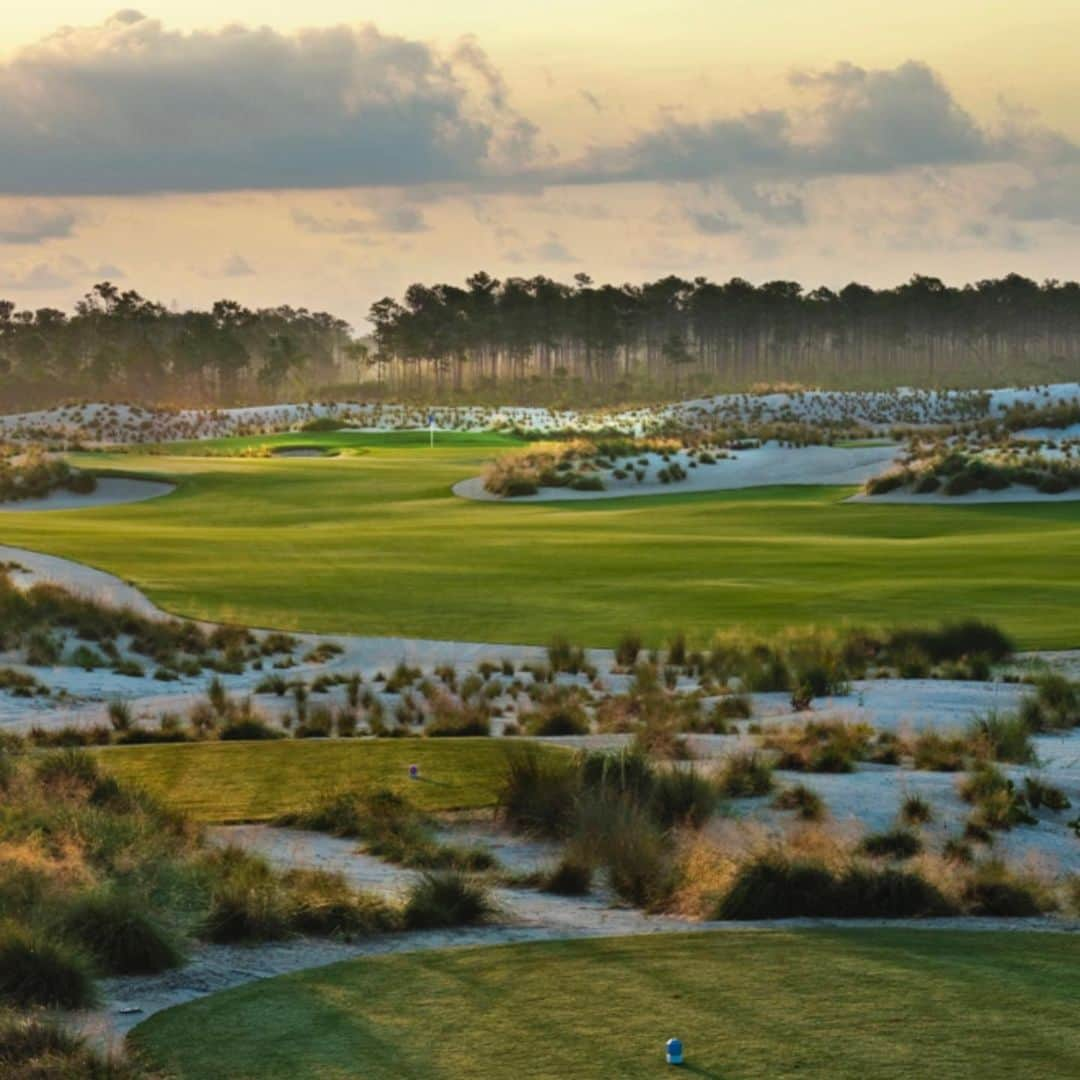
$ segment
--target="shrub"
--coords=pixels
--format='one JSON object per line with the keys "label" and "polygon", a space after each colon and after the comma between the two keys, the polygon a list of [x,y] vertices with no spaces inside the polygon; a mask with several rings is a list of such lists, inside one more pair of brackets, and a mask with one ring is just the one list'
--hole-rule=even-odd
{"label": "shrub", "polygon": [[1035,695],[1024,699],[1019,713],[1032,731],[1049,731],[1072,728],[1080,724],[1080,693],[1074,683],[1058,673],[1046,673],[1034,680]]}
{"label": "shrub", "polygon": [[1036,757],[1027,722],[1021,716],[990,711],[972,722],[968,734],[978,748],[979,756],[998,761],[1021,764],[1029,763]]}
{"label": "shrub", "polygon": [[44,786],[69,784],[73,783],[87,787],[93,787],[99,780],[101,775],[97,760],[82,750],[66,748],[47,753],[37,762],[35,771],[39,782]]}
{"label": "shrub", "polygon": [[1035,878],[1016,874],[998,860],[989,860],[978,865],[963,891],[963,899],[971,914],[978,916],[1007,917],[1027,917],[1039,915],[1054,908],[1054,900],[1046,888]]}
{"label": "shrub", "polygon": [[487,888],[457,871],[426,872],[409,890],[403,913],[405,926],[411,929],[436,929],[479,924],[487,921],[495,914],[495,908]]}
{"label": "shrub", "polygon": [[675,882],[674,860],[670,839],[646,808],[629,796],[610,792],[595,792],[580,803],[574,839],[575,850],[594,852],[598,863],[606,869],[612,890],[623,900],[637,907],[647,908],[661,905],[670,894]]}
{"label": "shrub", "polygon": [[220,730],[219,739],[226,741],[244,741],[271,740],[283,738],[284,733],[272,727],[264,721],[254,717],[245,719],[239,719],[228,723]]}
{"label": "shrub", "polygon": [[806,821],[822,821],[827,813],[824,801],[818,793],[803,784],[799,784],[782,790],[773,801],[773,805],[776,809],[795,811],[800,819]]}
{"label": "shrub", "polygon": [[864,918],[912,918],[953,913],[954,909],[938,889],[918,875],[890,867],[879,868],[856,866],[837,872],[815,859],[790,857],[772,850],[749,860],[740,867],[729,889],[718,905],[716,918],[751,920],[804,917]]}
{"label": "shrub", "polygon": [[1045,808],[1053,812],[1061,812],[1071,808],[1071,802],[1061,789],[1045,782],[1037,777],[1027,776],[1024,781],[1024,794],[1029,805],[1034,810]]}
{"label": "shrub", "polygon": [[909,825],[917,825],[929,823],[933,818],[933,810],[929,802],[916,794],[909,794],[903,800],[900,810],[900,820]]}
{"label": "shrub", "polygon": [[62,1024],[39,1015],[22,1015],[0,1011],[0,1074],[12,1080],[120,1080],[142,1080],[149,1075],[137,1061],[107,1057],[89,1047],[83,1038],[71,1032]]}
{"label": "shrub", "polygon": [[593,872],[592,866],[587,862],[570,853],[564,855],[556,865],[543,879],[541,887],[544,891],[561,896],[585,896],[591,891]]}
{"label": "shrub", "polygon": [[482,737],[491,735],[491,723],[486,711],[481,708],[468,706],[454,709],[444,708],[438,710],[434,719],[425,729],[426,734],[433,737]]}
{"label": "shrub", "polygon": [[77,948],[53,934],[28,927],[8,924],[0,928],[0,1000],[20,1008],[37,1007],[75,1009],[89,1007],[96,999],[90,962]]}
{"label": "shrub", "polygon": [[944,735],[930,729],[918,735],[912,748],[915,769],[942,772],[957,772],[964,768],[969,752],[968,742],[961,736]]}
{"label": "shrub", "polygon": [[288,936],[290,929],[290,913],[288,901],[265,860],[234,847],[228,847],[214,853],[207,861],[208,868],[214,872],[209,909],[203,925],[203,936],[216,943],[276,940]]}
{"label": "shrub", "polygon": [[760,753],[752,751],[739,751],[728,756],[724,761],[718,781],[720,792],[725,796],[733,798],[744,797],[758,797],[766,795],[774,788],[773,768]]}
{"label": "shrub", "polygon": [[632,669],[635,665],[642,648],[642,640],[640,634],[633,632],[627,632],[620,638],[615,650],[615,659],[618,666],[624,669]]}
{"label": "shrub", "polygon": [[713,710],[713,716],[722,720],[749,719],[752,714],[752,702],[750,696],[746,694],[725,694],[716,701]]}
{"label": "shrub", "polygon": [[648,803],[652,816],[663,826],[687,825],[693,827],[701,827],[715,812],[720,794],[713,782],[690,767],[659,772],[654,776]]}
{"label": "shrub", "polygon": [[287,900],[290,927],[300,933],[322,935],[337,934],[351,936],[386,932],[399,928],[400,914],[383,899],[372,894],[359,893],[352,889],[342,874],[318,869],[291,869],[282,876],[282,884]]}
{"label": "shrub", "polygon": [[112,890],[87,894],[74,901],[64,916],[64,926],[69,935],[91,954],[103,970],[110,974],[151,974],[179,966],[183,961],[183,954],[175,938],[148,914],[149,902],[125,892]]}
{"label": "shrub", "polygon": [[885,857],[902,860],[909,859],[920,853],[923,847],[922,841],[916,834],[906,829],[895,829],[890,831],[866,836],[861,843],[861,850],[868,855],[875,857]]}
{"label": "shrub", "polygon": [[534,736],[553,736],[584,735],[589,733],[588,717],[579,704],[567,701],[561,704],[557,703],[534,711],[524,718],[528,732]]}
{"label": "shrub", "polygon": [[295,730],[295,738],[327,738],[331,736],[333,731],[333,716],[330,710],[324,706],[318,706],[299,722]]}

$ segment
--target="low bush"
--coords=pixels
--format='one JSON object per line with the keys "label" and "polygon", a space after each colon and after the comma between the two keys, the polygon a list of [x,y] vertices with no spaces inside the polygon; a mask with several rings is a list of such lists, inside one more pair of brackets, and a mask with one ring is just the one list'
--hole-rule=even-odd
{"label": "low bush", "polygon": [[593,869],[591,863],[571,853],[567,853],[559,861],[544,877],[541,884],[543,891],[562,896],[581,896],[589,894],[592,887]]}
{"label": "low bush", "polygon": [[988,860],[978,865],[963,891],[963,899],[971,914],[978,916],[1001,917],[1027,917],[1036,916],[1055,909],[1055,901],[1048,889],[1035,877],[1016,873],[999,860]]}
{"label": "low bush", "polygon": [[777,809],[795,811],[801,820],[816,822],[823,820],[826,815],[826,809],[825,802],[819,794],[803,784],[799,784],[783,789],[775,798],[772,805]]}
{"label": "low bush", "polygon": [[714,917],[733,920],[755,920],[804,917],[859,918],[913,918],[954,913],[955,909],[937,887],[916,874],[889,867],[880,868],[852,865],[838,872],[815,858],[793,858],[774,850],[750,859],[740,867],[730,887],[717,906]]}
{"label": "low bush", "polygon": [[0,1002],[23,1009],[39,1007],[50,1008],[77,1009],[89,1007],[96,1002],[91,960],[73,945],[54,934],[40,929],[8,923],[0,926]]}
{"label": "low bush", "polygon": [[489,892],[484,886],[459,871],[427,872],[410,888],[403,911],[404,925],[410,929],[437,929],[480,924],[488,921],[494,916],[496,909]]}
{"label": "low bush", "polygon": [[544,754],[540,747],[527,744],[515,744],[507,749],[503,777],[497,803],[497,812],[500,818],[516,831],[539,836],[554,837],[565,836],[571,824],[576,799],[580,789],[579,769],[569,755]]}
{"label": "low bush", "polygon": [[0,1074],[9,1080],[145,1080],[161,1074],[148,1072],[130,1052],[119,1059],[107,1056],[89,1046],[86,1040],[72,1032],[60,1022],[37,1014],[21,1015],[10,1012],[0,1012]]}
{"label": "low bush", "polygon": [[1062,812],[1071,808],[1072,803],[1061,789],[1044,781],[1037,777],[1028,775],[1024,781],[1024,795],[1031,809],[1036,810],[1044,808],[1053,812]]}
{"label": "low bush", "polygon": [[933,808],[929,802],[917,794],[909,794],[904,799],[900,808],[900,820],[907,825],[919,825],[928,823],[933,820]]}
{"label": "low bush", "polygon": [[967,735],[975,747],[977,756],[990,760],[1026,765],[1035,759],[1035,753],[1031,738],[1031,731],[1026,720],[1022,716],[991,711],[972,720]]}
{"label": "low bush", "polygon": [[719,792],[728,798],[759,797],[769,794],[774,788],[773,768],[763,755],[753,751],[739,751],[725,757],[718,779]]}
{"label": "low bush", "polygon": [[93,957],[102,970],[109,974],[151,974],[179,966],[184,961],[184,955],[175,937],[149,914],[150,904],[146,897],[114,889],[85,894],[74,901],[65,914],[63,922],[66,933]]}
{"label": "low bush", "polygon": [[895,829],[890,831],[868,835],[862,840],[860,847],[864,853],[873,857],[883,857],[900,860],[912,858],[923,850],[923,844],[918,835],[907,829]]}

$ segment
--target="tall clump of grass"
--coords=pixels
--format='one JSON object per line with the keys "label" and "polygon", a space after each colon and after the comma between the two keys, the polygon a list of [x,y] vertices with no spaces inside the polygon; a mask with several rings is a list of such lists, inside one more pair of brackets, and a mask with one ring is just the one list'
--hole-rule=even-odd
{"label": "tall clump of grass", "polygon": [[1021,715],[1002,713],[992,710],[973,720],[969,728],[968,735],[976,749],[977,756],[995,761],[1019,764],[1030,764],[1035,758],[1034,746],[1031,741],[1031,730],[1028,720]]}
{"label": "tall clump of grass", "polygon": [[459,871],[426,872],[410,889],[403,912],[404,924],[411,929],[437,929],[480,924],[489,921],[497,911],[487,887]]}
{"label": "tall clump of grass", "polygon": [[176,937],[151,915],[145,898],[119,890],[108,890],[85,894],[75,900],[64,914],[63,925],[68,935],[92,955],[100,968],[110,974],[152,974],[176,967],[183,963],[184,953]]}
{"label": "tall clump of grass", "polygon": [[515,744],[506,750],[503,777],[498,796],[497,813],[508,826],[517,831],[532,835],[557,838],[564,837],[569,830],[581,784],[579,771],[574,761],[568,756],[544,753],[541,748],[530,744]]}
{"label": "tall clump of grass", "polygon": [[24,1009],[40,1007],[47,1008],[78,1009],[92,1006],[97,1000],[91,959],[86,954],[66,940],[41,928],[10,923],[0,927],[0,1003]]}
{"label": "tall clump of grass", "polygon": [[95,1080],[143,1080],[151,1074],[129,1054],[119,1057],[108,1056],[90,1046],[84,1038],[75,1034],[59,1021],[37,1014],[23,1015],[13,1012],[0,1011],[0,1075],[15,1080],[75,1080],[80,1077]]}
{"label": "tall clump of grass", "polygon": [[755,751],[739,751],[728,756],[724,760],[719,777],[719,790],[724,796],[732,798],[765,796],[774,789],[773,767],[763,755]]}

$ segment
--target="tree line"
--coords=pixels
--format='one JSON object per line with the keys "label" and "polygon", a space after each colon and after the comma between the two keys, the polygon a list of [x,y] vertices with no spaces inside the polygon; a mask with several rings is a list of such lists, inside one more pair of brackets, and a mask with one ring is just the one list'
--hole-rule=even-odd
{"label": "tree line", "polygon": [[725,283],[669,276],[639,285],[596,285],[583,273],[567,284],[545,277],[496,279],[483,271],[467,279],[465,286],[412,284],[400,302],[388,297],[373,305],[370,316],[377,348],[373,359],[387,370],[384,377],[402,386],[423,379],[453,385],[544,380],[616,381],[635,379],[675,388],[709,381],[743,386],[764,382],[900,384],[909,379],[935,384],[992,374],[1035,370],[1074,377],[1080,369],[1080,286],[1076,282],[1036,281],[1014,274],[957,288],[931,277],[917,276],[899,287],[877,290],[853,282],[837,292],[824,287],[806,291],[797,282],[773,281],[757,286],[737,277]]}
{"label": "tree line", "polygon": [[337,378],[344,365],[355,359],[357,347],[347,323],[329,314],[284,306],[253,311],[232,300],[220,300],[208,310],[172,311],[132,290],[122,291],[108,281],[94,286],[68,315],[58,309],[18,310],[11,301],[0,300],[0,409],[43,407],[70,398],[109,398],[143,402],[200,405],[268,402],[295,395]]}
{"label": "tree line", "polygon": [[0,409],[35,408],[71,398],[105,398],[180,405],[228,405],[327,396],[464,398],[593,403],[650,394],[786,383],[823,386],[974,385],[992,382],[1065,380],[1080,377],[1080,283],[1049,280],[1041,283],[1015,274],[954,288],[933,277],[917,276],[897,287],[877,290],[854,282],[837,291],[778,280],[757,286],[737,277],[723,283],[670,276],[638,285],[597,285],[584,273],[567,283],[542,276],[499,279],[480,271],[460,286],[412,284],[400,301],[387,297],[371,306],[372,339],[357,338],[347,323],[331,314],[286,306],[253,310],[231,300],[220,300],[209,309],[176,311],[107,282],[95,285],[70,315],[56,309],[21,310],[0,299]]}

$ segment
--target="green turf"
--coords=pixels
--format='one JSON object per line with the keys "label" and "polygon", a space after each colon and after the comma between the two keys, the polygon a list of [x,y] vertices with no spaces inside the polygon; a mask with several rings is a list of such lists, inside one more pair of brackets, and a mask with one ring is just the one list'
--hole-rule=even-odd
{"label": "green turf", "polygon": [[[590,645],[609,645],[627,628],[641,628],[652,643],[681,628],[700,642],[719,627],[751,626],[768,632],[790,624],[843,622],[894,623],[978,616],[998,622],[1028,647],[1080,646],[1080,549],[1080,502],[952,507],[844,504],[851,489],[796,487],[532,505],[471,502],[455,498],[449,489],[513,441],[504,436],[439,436],[432,451],[419,432],[396,435],[303,434],[276,439],[366,452],[359,456],[282,460],[135,455],[88,455],[83,463],[165,473],[181,481],[178,491],[160,500],[107,509],[2,515],[4,541],[79,559],[134,581],[167,609],[188,615],[290,629],[541,644],[558,632]],[[269,440],[250,439],[217,444],[217,449]]]}
{"label": "green turf", "polygon": [[[416,805],[430,811],[469,809],[493,806],[503,769],[505,744],[496,739],[466,738],[462,739],[344,740],[290,740],[254,742],[219,742],[109,747],[94,751],[108,770],[124,780],[135,781],[200,820],[218,823],[266,820],[309,805],[320,795],[347,786],[379,785],[407,792]],[[420,765],[420,779],[412,782],[407,775],[410,763]]]}
{"label": "green turf", "polygon": [[1062,935],[857,929],[840,932],[721,933],[537,944],[371,958],[257,983],[161,1013],[136,1028],[134,1042],[182,1080],[297,1080],[352,1077],[439,1080],[524,1080],[528,1078],[644,1078],[676,1075],[663,1062],[664,1042],[671,1035],[682,1037],[687,1055],[685,1075],[727,1080],[945,1078],[1062,1078],[1080,1076],[1080,978],[1080,938]]}

